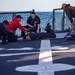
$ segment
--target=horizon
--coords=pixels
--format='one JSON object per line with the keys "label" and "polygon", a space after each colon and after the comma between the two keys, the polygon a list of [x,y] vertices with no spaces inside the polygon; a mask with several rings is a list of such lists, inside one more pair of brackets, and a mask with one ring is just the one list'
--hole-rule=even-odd
{"label": "horizon", "polygon": [[60,0],[62,1],[58,0],[50,0],[52,1],[46,0],[41,0],[39,3],[39,0],[38,1],[34,0],[33,0],[33,4],[31,0],[20,0],[22,1],[18,0],[8,0],[4,1],[6,0],[1,0],[0,5],[0,12],[3,12],[10,11],[8,12],[15,11],[13,12],[18,11],[32,11],[30,10],[35,9],[36,12],[46,12],[44,11],[50,12],[54,10],[52,9],[61,8],[61,5],[64,3],[71,4],[73,7],[75,5],[73,1],[71,0]]}

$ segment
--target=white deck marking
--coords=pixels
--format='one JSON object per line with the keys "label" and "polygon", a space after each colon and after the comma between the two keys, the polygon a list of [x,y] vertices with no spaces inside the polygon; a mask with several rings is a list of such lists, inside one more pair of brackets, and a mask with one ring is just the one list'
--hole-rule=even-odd
{"label": "white deck marking", "polygon": [[[1,57],[12,56],[23,55],[28,54],[32,54],[41,53],[39,52],[26,52],[24,53],[16,53],[4,54],[0,54]],[[67,47],[65,48],[63,47],[63,48],[59,50],[55,50],[51,52],[54,53],[66,53],[75,52],[75,48],[72,48],[72,50],[68,49],[70,50],[67,50],[68,48]],[[45,52],[46,51],[42,52],[45,53]],[[67,49],[65,50],[63,49]],[[51,49],[52,49],[52,48],[51,47]]]}
{"label": "white deck marking", "polygon": [[38,75],[54,75],[54,72],[57,71],[62,71],[66,70],[75,69],[75,66],[70,65],[66,64],[56,63],[57,64],[54,63],[53,65],[52,59],[52,55],[51,51],[50,42],[49,40],[42,40],[41,43],[41,47],[39,57],[39,65],[35,65],[21,66],[16,68],[15,70],[21,72],[38,72]]}
{"label": "white deck marking", "polygon": [[8,50],[34,50],[36,48],[29,47],[25,47],[23,48],[15,48],[5,49]]}
{"label": "white deck marking", "polygon": [[[52,45],[51,50],[69,50],[69,47],[59,46],[53,46]],[[40,48],[36,49],[39,50],[40,50]]]}
{"label": "white deck marking", "polygon": [[4,48],[0,48],[0,50],[4,50]]}
{"label": "white deck marking", "polygon": [[[51,44],[50,44],[50,40],[43,40],[41,41],[40,54],[39,54],[39,65],[43,65],[43,66],[40,67],[40,68],[42,67],[44,70],[41,69],[40,71],[42,72],[38,72],[38,75],[46,75],[47,74],[47,75],[54,75],[54,71],[53,70],[49,72],[46,72],[46,69],[49,68],[49,66],[47,66],[48,63],[46,64],[46,62],[49,62],[49,65],[52,65],[53,64],[53,60],[52,61]],[[44,63],[45,63],[45,64]],[[44,65],[43,64],[44,64]]]}
{"label": "white deck marking", "polygon": [[34,50],[36,48],[28,47],[24,47],[22,48],[11,48],[7,49],[3,48],[0,48],[0,50]]}
{"label": "white deck marking", "polygon": [[[21,70],[20,71],[23,71],[24,70],[25,71],[29,70],[33,68],[34,69],[34,72],[37,72],[38,69],[38,75],[46,75],[47,74],[47,75],[54,75],[54,71],[53,70],[51,70],[47,72],[47,70],[45,69],[50,68],[49,65],[52,65],[54,63],[52,62],[52,53],[51,52],[50,40],[43,40],[41,42],[40,54],[39,54],[39,65],[36,65],[32,67],[32,66],[31,67],[30,66],[25,67],[24,66],[21,68],[18,69],[18,68],[16,68],[17,71]],[[26,68],[26,69],[23,68]],[[48,62],[50,62],[48,63]],[[46,63],[47,62],[47,63]],[[48,64],[48,65],[47,65]],[[28,68],[28,69],[27,69]],[[29,69],[30,68],[30,69]],[[27,70],[26,69],[27,69]]]}
{"label": "white deck marking", "polygon": [[66,64],[63,64],[59,63],[50,65],[49,61],[48,63],[43,63],[38,65],[34,65],[24,66],[18,67],[14,70],[21,72],[38,72],[38,75],[46,75],[45,73],[47,73],[47,75],[52,75],[55,73],[53,72],[56,72],[68,70],[75,69],[75,66],[70,65]]}
{"label": "white deck marking", "polygon": [[69,50],[57,51],[52,51],[52,53],[69,53],[73,52],[74,54],[75,50],[75,49],[73,50]]}
{"label": "white deck marking", "polygon": [[50,50],[68,50],[70,48],[68,47],[58,46],[54,46],[50,48],[52,49]]}
{"label": "white deck marking", "polygon": [[[52,51],[52,53],[70,53],[70,52],[72,53],[72,52],[75,52],[75,48],[72,49],[72,50],[68,50],[69,48],[68,47],[62,47],[62,46],[59,46],[58,48],[56,48],[56,46],[55,47],[53,46],[53,47],[51,47],[51,49],[55,49],[56,48],[56,50]],[[37,53],[40,53],[40,54],[46,54],[47,52],[46,51],[41,52],[41,53],[40,52],[34,52],[34,53],[33,52],[29,52],[24,54],[37,54]],[[7,60],[7,62],[15,62],[18,61],[18,59],[15,59],[15,60]],[[46,60],[48,60],[48,58],[47,57],[45,61],[46,62]],[[1,56],[6,56],[5,54]],[[10,56],[10,55],[7,55]],[[59,49],[57,50],[57,49]],[[60,47],[61,47],[61,48]],[[64,49],[65,49],[65,50]],[[15,54],[16,55],[16,54]],[[19,54],[18,55],[19,55]],[[20,54],[21,55],[21,54]],[[23,55],[23,54],[22,54]]]}
{"label": "white deck marking", "polygon": [[[18,50],[16,51],[21,50],[35,50],[33,49],[40,50],[40,48],[36,49],[36,48],[30,47],[24,47],[22,48],[11,48],[7,49],[3,48],[0,48],[0,50]],[[51,50],[56,49],[54,50],[58,49],[61,50],[66,49],[64,50],[69,49],[68,47],[58,46],[53,46],[52,45]]]}
{"label": "white deck marking", "polygon": [[28,53],[24,52],[26,53],[17,53],[5,54],[0,54],[1,57],[12,56],[20,55],[31,54],[35,54],[40,52],[26,52]]}

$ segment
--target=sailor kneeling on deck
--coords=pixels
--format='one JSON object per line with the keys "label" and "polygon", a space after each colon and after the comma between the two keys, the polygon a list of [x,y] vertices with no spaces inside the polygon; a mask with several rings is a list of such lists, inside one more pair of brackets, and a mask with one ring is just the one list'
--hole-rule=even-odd
{"label": "sailor kneeling on deck", "polygon": [[[30,11],[30,15],[27,20],[27,25],[25,26],[24,27],[30,31],[28,32],[32,32],[39,33],[41,29],[40,28],[40,17],[36,15],[36,14],[33,10],[31,13]],[[25,33],[23,32],[22,31],[21,36],[23,36],[24,38]]]}
{"label": "sailor kneeling on deck", "polygon": [[7,31],[5,27],[8,25],[8,22],[9,21],[5,20],[1,23],[0,24],[0,39],[2,39],[2,44],[6,44],[7,43],[6,40],[6,35],[10,35],[8,31]]}
{"label": "sailor kneeling on deck", "polygon": [[24,38],[27,40],[31,40],[42,39],[46,39],[55,38],[56,36],[52,29],[51,30],[51,26],[49,24],[49,22],[45,29],[46,33],[42,32],[43,33],[30,33]]}
{"label": "sailor kneeling on deck", "polygon": [[17,41],[17,35],[16,37],[15,32],[17,29],[18,28],[25,33],[27,29],[22,26],[19,22],[21,21],[22,17],[19,15],[18,15],[12,19],[6,27],[7,31],[11,33],[12,34],[11,37],[8,37],[8,41],[10,42],[14,42]]}
{"label": "sailor kneeling on deck", "polygon": [[[6,44],[7,42],[6,40],[8,40],[8,42],[12,42],[16,42],[17,40],[17,35],[16,37],[15,32],[17,29],[18,27],[21,31],[26,32],[28,30],[22,26],[19,22],[21,21],[22,17],[19,15],[18,15],[12,19],[13,20],[8,23],[8,21],[3,21],[3,23],[0,23],[0,34],[2,41],[3,44]],[[5,25],[6,25],[6,26],[5,27]]]}

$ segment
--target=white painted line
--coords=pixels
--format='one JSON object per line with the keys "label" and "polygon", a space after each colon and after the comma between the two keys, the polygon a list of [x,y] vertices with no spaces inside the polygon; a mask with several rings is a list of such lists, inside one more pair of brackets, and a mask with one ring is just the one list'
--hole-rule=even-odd
{"label": "white painted line", "polygon": [[70,48],[68,47],[58,46],[54,46],[50,48],[52,49],[50,50],[68,50]]}
{"label": "white painted line", "polygon": [[[47,71],[46,69],[50,66],[48,66],[47,67],[48,63],[45,62],[49,62],[49,64],[50,65],[54,64],[53,63],[52,57],[51,48],[50,40],[42,40],[41,43],[40,51],[39,58],[39,65],[44,65],[42,66],[39,67],[41,68],[42,67],[44,70],[42,70],[42,69],[38,71],[38,75],[47,75],[45,74],[50,75],[54,75],[54,71],[49,69],[51,71]],[[45,63],[46,64],[44,64],[44,63]]]}
{"label": "white painted line", "polygon": [[[73,50],[68,50],[68,47],[64,47],[62,48],[62,46],[57,47],[59,46],[55,47],[57,46],[54,46],[50,48],[52,49],[56,49],[54,48],[59,49],[51,52],[54,53],[66,53],[75,52],[75,48],[71,49]],[[29,52],[26,54],[34,54],[39,53],[46,56],[46,54],[49,52],[46,51],[42,51],[44,52],[37,52],[31,53],[33,52]],[[49,58],[43,59],[43,57],[42,56],[39,58],[42,58],[43,60],[41,61],[45,62],[43,61],[48,62],[50,58]],[[17,59],[15,60],[7,60],[7,62],[14,62],[19,61]],[[59,48],[61,47],[62,49]],[[43,50],[44,50],[44,49],[43,48]],[[64,49],[66,50],[63,50]],[[21,54],[20,53],[20,55],[21,55]],[[40,60],[40,59],[39,59],[39,60]]]}
{"label": "white painted line", "polygon": [[[59,46],[53,46],[52,45],[51,50],[69,50],[69,47]],[[40,50],[40,48],[36,49],[39,50]]]}
{"label": "white painted line", "polygon": [[48,40],[42,40],[41,43],[41,47],[39,57],[39,65],[35,65],[21,66],[16,68],[15,70],[21,72],[38,72],[38,75],[54,75],[54,72],[65,71],[66,70],[75,69],[75,66],[66,64],[56,63],[57,64],[54,63],[53,65],[52,58],[52,54],[50,48],[51,48],[50,45],[50,41]]}
{"label": "white painted line", "polygon": [[18,53],[6,54],[0,54],[1,57],[12,56],[20,55],[31,54],[36,54],[40,52],[28,52],[26,53]]}
{"label": "white painted line", "polygon": [[47,74],[48,75],[53,75],[55,71],[56,72],[68,70],[75,69],[75,66],[71,65],[58,63],[56,64],[51,64],[51,66],[49,62],[47,63],[45,63],[37,65],[33,65],[25,66],[18,67],[17,66],[16,71],[23,72],[38,72],[38,75],[45,75],[46,72]]}
{"label": "white painted line", "polygon": [[4,50],[4,48],[0,48],[0,50]]}
{"label": "white painted line", "polygon": [[[27,66],[27,67],[26,66],[18,67],[15,70],[17,71],[21,71],[22,73],[23,71],[27,71],[27,70],[31,72],[32,71],[34,70],[34,73],[35,71],[38,71],[38,75],[46,75],[47,74],[47,75],[54,75],[54,71],[53,70],[51,70],[47,72],[47,70],[46,69],[49,68],[49,65],[52,65],[54,63],[52,62],[52,53],[51,52],[50,40],[43,40],[41,42],[40,54],[39,54],[39,65],[35,65],[35,66],[31,65],[31,66]],[[48,65],[48,64],[50,64]],[[49,63],[48,63],[49,62]]]}
{"label": "white painted line", "polygon": [[67,50],[59,51],[52,51],[52,53],[68,53],[75,52],[75,49],[71,50]]}
{"label": "white painted line", "polygon": [[23,48],[15,48],[5,49],[8,50],[34,50],[36,48],[29,47],[25,47]]}
{"label": "white painted line", "polygon": [[51,49],[50,40],[42,40],[41,43],[40,51],[39,58],[39,64],[45,63],[42,61],[45,60],[47,61],[45,62],[50,62],[51,65],[52,63],[52,56]]}
{"label": "white painted line", "polygon": [[[23,55],[28,54],[32,54],[41,53],[39,52],[27,52],[25,53],[17,53],[5,54],[0,54],[1,57],[12,56]],[[73,50],[60,50],[62,49],[58,50],[52,51],[52,53],[66,53],[75,52],[75,48],[71,49]],[[43,51],[43,53],[41,52],[42,55],[44,53],[45,55],[46,51]]]}

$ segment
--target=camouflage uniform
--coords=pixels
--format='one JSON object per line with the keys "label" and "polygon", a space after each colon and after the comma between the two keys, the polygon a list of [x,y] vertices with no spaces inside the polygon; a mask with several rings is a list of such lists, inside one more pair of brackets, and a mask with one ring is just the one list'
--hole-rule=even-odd
{"label": "camouflage uniform", "polygon": [[75,37],[75,18],[71,26],[71,35],[74,35]]}

